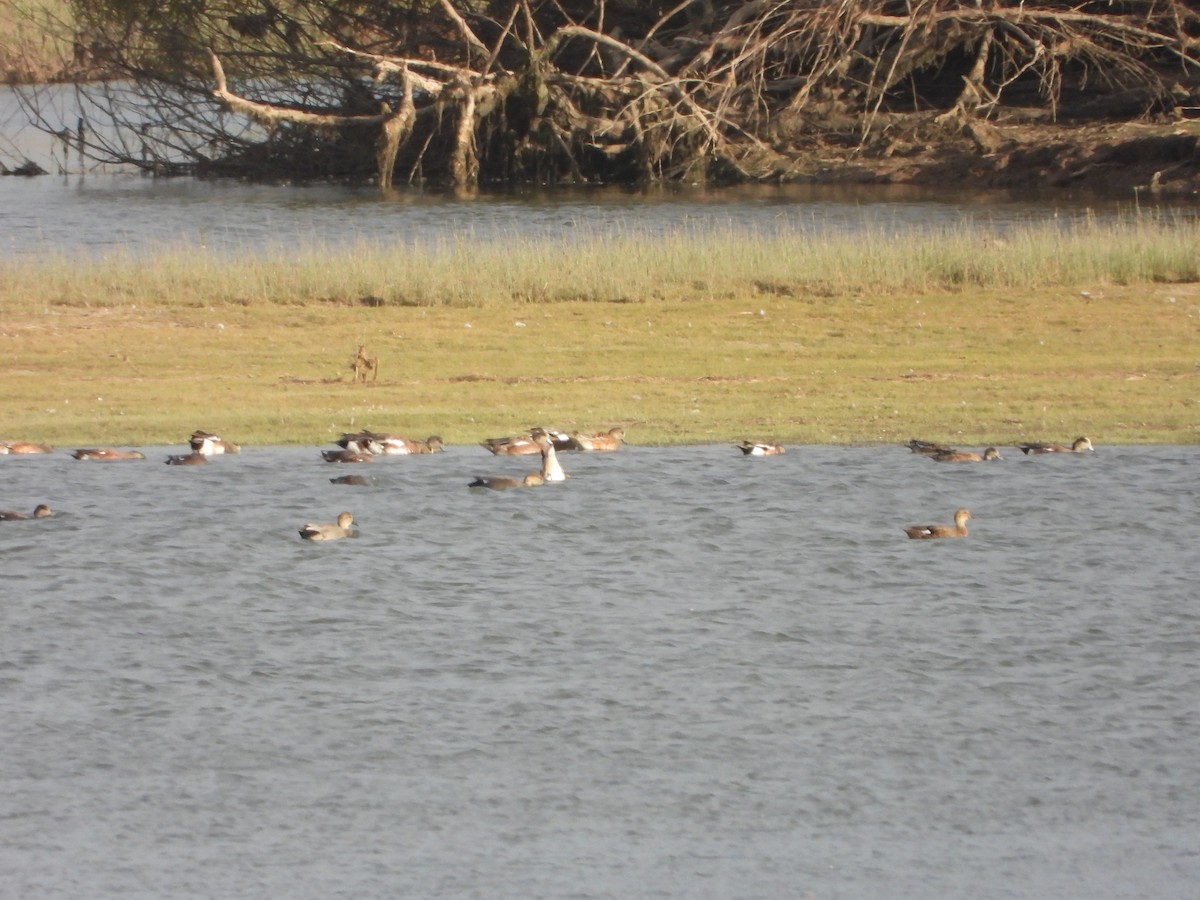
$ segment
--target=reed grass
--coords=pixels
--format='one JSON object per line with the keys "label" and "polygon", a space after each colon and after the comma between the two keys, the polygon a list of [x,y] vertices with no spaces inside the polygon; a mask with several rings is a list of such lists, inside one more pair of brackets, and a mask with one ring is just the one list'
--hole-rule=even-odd
{"label": "reed grass", "polygon": [[[0,371],[5,438],[70,443],[173,444],[200,427],[249,443],[323,443],[342,431],[366,427],[465,443],[538,425],[596,430],[622,424],[636,443],[667,444],[759,437],[802,443],[901,441],[914,436],[978,445],[1088,435],[1099,443],[1189,443],[1197,441],[1197,328],[1200,322],[1200,228],[1195,221],[1131,221],[1067,228],[1029,227],[998,238],[982,231],[872,235],[673,231],[665,234],[577,235],[561,240],[458,240],[277,249],[233,258],[196,247],[87,259],[0,262],[0,345],[8,362]],[[349,381],[348,364],[360,342],[381,359],[380,381],[360,386]]]}
{"label": "reed grass", "polygon": [[39,263],[11,262],[0,267],[7,294],[46,297],[56,305],[208,306],[215,303],[305,305],[316,303],[418,306],[488,307],[563,301],[638,302],[648,300],[732,297],[749,293],[938,291],[984,288],[1028,289],[1093,283],[1186,282],[1200,279],[1200,222],[1131,220],[1114,224],[1086,224],[1076,227],[1032,226],[1001,237],[972,228],[913,234],[827,234],[684,231],[585,236],[563,241],[523,239],[501,242],[469,239],[422,241],[400,246],[361,241],[353,245],[276,248],[232,259],[198,247],[160,249],[151,254],[118,253],[99,260],[53,259]]}

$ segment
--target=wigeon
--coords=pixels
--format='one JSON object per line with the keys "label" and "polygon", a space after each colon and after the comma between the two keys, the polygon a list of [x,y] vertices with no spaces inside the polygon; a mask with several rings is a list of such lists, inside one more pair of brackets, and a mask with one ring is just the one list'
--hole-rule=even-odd
{"label": "wigeon", "polygon": [[368,463],[373,461],[372,454],[344,449],[337,450],[321,450],[323,459],[328,462],[345,463]]}
{"label": "wigeon", "polygon": [[970,512],[964,508],[959,508],[954,515],[955,526],[941,525],[912,526],[903,529],[910,539],[958,538],[968,536],[966,521],[972,518]]}
{"label": "wigeon", "polygon": [[386,455],[424,455],[444,451],[444,442],[440,436],[432,435],[424,440],[414,440],[395,435],[387,435],[381,437],[379,441],[382,447],[381,452]]}
{"label": "wigeon", "polygon": [[576,432],[570,433],[569,437],[574,449],[597,452],[615,452],[625,440],[625,433],[623,428],[615,427],[606,432],[587,434]]}
{"label": "wigeon", "polygon": [[133,460],[141,460],[146,458],[143,452],[137,450],[121,451],[110,448],[75,449],[70,455],[77,460],[112,461]]}
{"label": "wigeon", "polygon": [[46,454],[53,452],[53,448],[49,445],[26,442],[4,442],[0,444],[0,454],[23,455]]}
{"label": "wigeon", "polygon": [[540,428],[533,428],[528,436],[519,436],[485,439],[480,445],[495,455],[531,455],[541,453],[542,449],[537,440],[538,435],[548,436],[548,432]]}
{"label": "wigeon", "polygon": [[778,444],[762,442],[753,442],[744,440],[736,445],[746,456],[768,456],[781,455],[785,453],[785,449],[782,445]]}
{"label": "wigeon", "polygon": [[913,438],[906,444],[913,453],[930,456],[940,453],[949,452],[954,452],[954,448],[944,444],[917,439]]}
{"label": "wigeon", "polygon": [[367,486],[371,484],[369,479],[360,475],[347,475],[331,478],[330,482],[334,484],[339,484],[363,486]]}
{"label": "wigeon", "polygon": [[211,455],[234,454],[240,453],[241,447],[237,444],[223,439],[215,434],[197,430],[190,437],[189,442],[193,451],[207,456]]}

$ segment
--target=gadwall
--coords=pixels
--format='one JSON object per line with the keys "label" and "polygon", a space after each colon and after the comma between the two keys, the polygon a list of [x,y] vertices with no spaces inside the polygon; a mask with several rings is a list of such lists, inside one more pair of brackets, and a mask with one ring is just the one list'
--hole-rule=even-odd
{"label": "gadwall", "polygon": [[137,450],[121,451],[109,448],[76,449],[69,455],[78,460],[112,461],[131,460],[141,460],[146,458],[143,452]]}
{"label": "gadwall", "polygon": [[587,434],[573,431],[569,435],[570,444],[572,448],[584,451],[603,452],[616,452],[625,441],[625,433],[622,427],[615,427],[606,432]]}
{"label": "gadwall", "polygon": [[352,531],[353,517],[350,512],[341,512],[338,517],[336,524],[318,524],[310,523],[303,526],[299,531],[300,537],[312,541],[325,541],[341,539],[352,536],[354,532]]}
{"label": "gadwall", "polygon": [[31,514],[15,511],[6,511],[0,512],[0,520],[22,520],[37,519],[51,517],[53,514],[49,506],[44,504],[40,504],[35,508]]}
{"label": "gadwall", "polygon": [[485,488],[493,490],[506,490],[514,488],[544,486],[545,480],[541,474],[531,472],[520,479],[504,476],[479,476],[467,486],[471,488]]}
{"label": "gadwall", "polygon": [[935,461],[942,462],[977,462],[997,460],[1003,459],[996,448],[990,446],[981,454],[968,451],[959,451],[953,450],[941,452],[929,457]]}
{"label": "gadwall", "polygon": [[167,465],[185,466],[192,465],[201,465],[209,463],[206,455],[197,451],[193,451],[192,453],[184,455],[169,455],[165,461]]}
{"label": "gadwall", "polygon": [[53,452],[53,448],[49,445],[26,442],[4,442],[0,444],[0,454],[23,455],[48,454]]}
{"label": "gadwall", "polygon": [[785,449],[782,445],[778,444],[762,442],[753,442],[745,440],[736,445],[746,456],[768,456],[781,455],[785,453]]}
{"label": "gadwall", "polygon": [[207,456],[211,455],[234,454],[240,453],[241,449],[240,445],[226,440],[215,434],[198,430],[193,432],[189,440],[190,445],[193,451]]}
{"label": "gadwall", "polygon": [[954,515],[955,526],[941,525],[913,526],[903,528],[909,538],[916,539],[953,538],[966,537],[968,533],[965,522],[972,518],[970,512],[964,508],[959,508]]}
{"label": "gadwall", "polygon": [[1071,453],[1093,452],[1094,448],[1089,438],[1080,436],[1069,446],[1057,443],[1028,443],[1017,446],[1024,454]]}

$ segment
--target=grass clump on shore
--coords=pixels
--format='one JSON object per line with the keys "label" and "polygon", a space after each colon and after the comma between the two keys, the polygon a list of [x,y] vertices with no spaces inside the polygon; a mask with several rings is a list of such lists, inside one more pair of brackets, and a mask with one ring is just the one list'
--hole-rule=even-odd
{"label": "grass clump on shore", "polygon": [[[1135,221],[1070,228],[1032,227],[997,237],[974,230],[888,235],[674,231],[668,234],[586,235],[568,240],[448,241],[396,246],[312,247],[239,258],[191,248],[90,261],[0,262],[0,342],[10,363],[0,371],[6,438],[73,443],[171,444],[201,427],[247,443],[324,443],[342,431],[368,427],[466,443],[536,425],[594,430],[623,424],[634,443],[663,444],[765,437],[798,443],[901,441],[917,436],[969,445],[1090,436],[1099,443],[1188,443],[1198,439],[1196,330],[1200,322],[1200,227],[1196,222]],[[351,384],[348,363],[360,343],[381,360],[378,382]]]}

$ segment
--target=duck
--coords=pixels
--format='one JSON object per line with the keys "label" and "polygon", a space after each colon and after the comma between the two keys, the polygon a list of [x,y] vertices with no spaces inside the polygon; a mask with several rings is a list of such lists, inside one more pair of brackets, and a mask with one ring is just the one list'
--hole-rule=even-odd
{"label": "duck", "polygon": [[521,479],[504,476],[479,476],[467,486],[471,488],[486,488],[492,490],[506,490],[515,488],[543,486],[546,481],[540,473],[529,473]]}
{"label": "duck", "polygon": [[933,460],[940,462],[977,462],[998,460],[1002,459],[996,447],[988,447],[982,454],[968,451],[960,451],[952,450],[940,452],[929,457]]}
{"label": "duck", "polygon": [[373,461],[373,455],[369,453],[359,452],[346,449],[340,449],[336,450],[321,450],[323,459],[328,462],[345,463],[368,463]]}
{"label": "duck", "polygon": [[215,434],[197,430],[189,437],[189,443],[193,451],[207,456],[212,455],[235,454],[240,453],[241,449],[240,445],[223,439]]}
{"label": "duck", "polygon": [[26,442],[2,442],[0,445],[0,454],[23,455],[48,454],[53,452],[53,448],[49,445]]}
{"label": "duck", "polygon": [[387,435],[380,438],[381,452],[386,455],[424,455],[444,451],[444,443],[442,437],[433,434],[424,440],[413,440],[395,435]]}
{"label": "duck", "polygon": [[329,481],[334,484],[339,484],[363,486],[367,486],[371,484],[369,479],[361,475],[346,475],[332,478]]}
{"label": "duck", "polygon": [[1028,443],[1017,446],[1025,455],[1052,453],[1071,453],[1094,452],[1094,448],[1089,438],[1080,436],[1069,446],[1057,443]]}
{"label": "duck", "polygon": [[110,448],[92,448],[88,449],[75,449],[70,455],[77,460],[113,461],[130,460],[141,460],[146,458],[143,452],[137,450],[121,451]]}
{"label": "duck", "polygon": [[616,452],[625,441],[625,430],[620,427],[615,427],[606,432],[587,434],[572,431],[568,436],[570,446],[574,449],[595,452]]}
{"label": "duck", "polygon": [[208,463],[208,457],[204,454],[198,451],[193,451],[192,453],[184,455],[169,455],[165,461],[167,465],[185,466],[192,465],[202,465]]}
{"label": "duck", "polygon": [[527,436],[514,436],[485,439],[480,445],[495,455],[530,455],[541,453],[542,449],[536,438],[540,435],[549,437],[549,432],[541,428],[533,428]]}
{"label": "duck", "polygon": [[903,528],[909,539],[959,538],[968,536],[966,522],[972,518],[971,514],[966,508],[959,508],[954,515],[954,526],[942,525],[912,526]]}
{"label": "duck", "polygon": [[930,456],[940,453],[950,452],[954,452],[954,448],[944,444],[917,439],[913,438],[906,444],[913,453]]}
{"label": "duck", "polygon": [[19,511],[0,511],[0,521],[37,519],[51,517],[53,514],[49,506],[45,504],[39,504],[30,515]]}
{"label": "duck", "polygon": [[368,431],[363,432],[343,434],[335,443],[341,448],[351,453],[378,455],[383,453],[382,436]]}
{"label": "duck", "polygon": [[352,530],[353,518],[351,512],[343,512],[338,515],[336,524],[317,524],[313,523],[305,524],[299,531],[300,536],[305,540],[316,541],[324,541],[335,540],[353,536],[356,533]]}
{"label": "duck", "polygon": [[768,456],[781,455],[785,453],[785,447],[779,444],[742,440],[737,446],[746,456]]}
{"label": "duck", "polygon": [[557,453],[550,437],[545,431],[541,431],[535,438],[542,452],[543,462],[540,475],[546,483],[566,481],[569,477],[564,471],[557,457]]}

